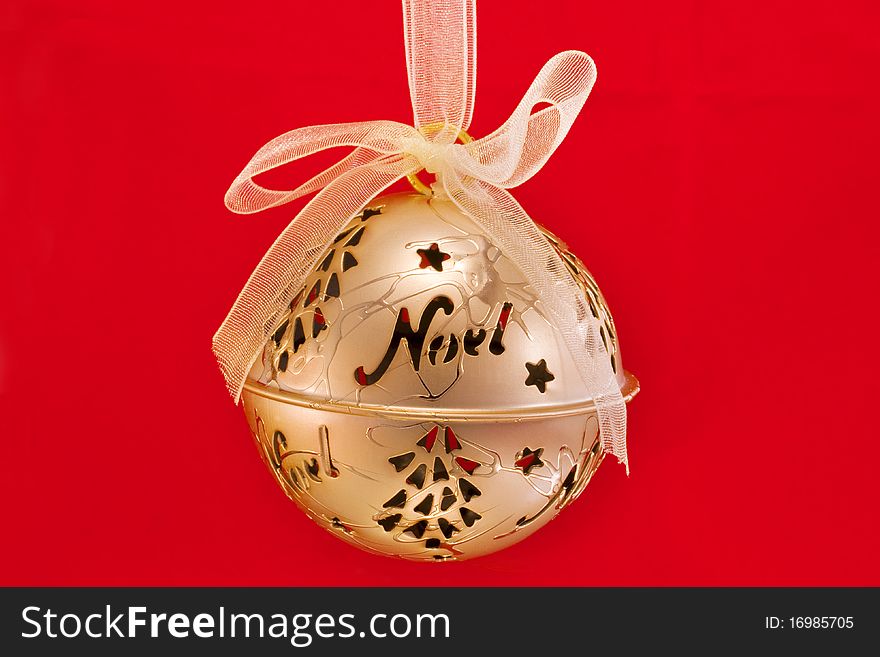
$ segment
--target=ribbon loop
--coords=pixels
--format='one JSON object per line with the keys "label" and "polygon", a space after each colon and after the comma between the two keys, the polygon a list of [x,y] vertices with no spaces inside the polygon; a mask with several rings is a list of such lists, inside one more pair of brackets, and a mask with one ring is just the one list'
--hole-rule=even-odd
{"label": "ribbon loop", "polygon": [[467,130],[470,125],[473,111],[476,81],[476,13],[475,0],[403,0],[405,44],[408,79],[416,128],[438,123],[444,127],[433,133],[429,139],[441,143],[454,143],[460,129]]}
{"label": "ribbon loop", "polygon": [[[462,167],[472,176],[507,189],[515,187],[527,180],[540,170],[565,137],[588,97],[596,78],[595,66],[591,58],[581,51],[566,51],[556,55],[545,64],[508,120],[494,132],[467,145],[467,150],[471,158],[471,163],[462,163]],[[540,103],[548,106],[533,113],[533,109]]]}
{"label": "ribbon loop", "polygon": [[[264,145],[235,179],[225,197],[227,208],[244,215],[275,207],[312,192],[319,192],[285,229],[259,263],[214,338],[214,351],[236,403],[249,370],[289,303],[334,237],[371,199],[398,180],[423,168],[438,176],[432,190],[450,200],[483,227],[490,239],[519,265],[562,337],[580,372],[587,392],[596,404],[604,448],[626,464],[626,410],[595,319],[587,309],[585,298],[556,252],[508,190],[533,177],[562,142],[592,89],[596,75],[592,60],[582,51],[561,52],[545,64],[508,120],[493,133],[467,144],[454,144],[460,132],[469,126],[473,109],[475,81],[475,0],[403,0],[407,64],[415,127],[391,121],[372,121],[305,127],[283,134]],[[346,157],[292,190],[269,190],[254,182],[254,176],[320,151],[342,146],[355,148]]]}
{"label": "ribbon loop", "polygon": [[[370,121],[353,123],[310,126],[290,131],[270,141],[260,149],[233,182],[225,196],[225,204],[231,211],[241,214],[251,214],[292,201],[304,195],[321,189],[347,171],[371,162],[381,155],[400,153],[400,144],[403,139],[422,136],[415,129],[407,125],[391,121]],[[252,181],[255,176],[326,149],[345,146],[356,147],[354,151],[340,161],[293,190],[284,191],[267,189]]]}

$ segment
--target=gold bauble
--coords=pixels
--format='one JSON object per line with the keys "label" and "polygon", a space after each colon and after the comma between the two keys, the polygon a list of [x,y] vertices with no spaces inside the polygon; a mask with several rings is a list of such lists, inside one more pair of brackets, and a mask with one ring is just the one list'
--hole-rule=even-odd
{"label": "gold bauble", "polygon": [[[322,258],[252,369],[242,394],[245,413],[260,453],[284,492],[312,519],[347,542],[372,552],[414,560],[436,561],[469,558],[499,550],[535,532],[582,492],[603,459],[596,413],[568,351],[515,263],[493,246],[478,226],[450,202],[409,192],[377,198],[339,234]],[[638,392],[638,381],[623,370],[613,322],[601,293],[585,267],[552,235],[545,231],[583,290],[599,325],[625,400]]]}

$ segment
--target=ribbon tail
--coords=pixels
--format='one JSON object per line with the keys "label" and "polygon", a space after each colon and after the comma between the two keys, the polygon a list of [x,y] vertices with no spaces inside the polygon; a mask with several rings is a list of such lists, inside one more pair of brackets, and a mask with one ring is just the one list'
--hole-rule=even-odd
{"label": "ribbon tail", "polygon": [[586,389],[596,404],[603,450],[612,453],[629,471],[626,444],[626,407],[601,336],[598,321],[589,310],[584,294],[571,276],[562,260],[528,215],[509,192],[484,181],[461,175],[449,167],[442,177],[445,192],[458,208],[479,223],[496,246],[518,264],[551,322],[555,324],[580,373]]}
{"label": "ribbon tail", "polygon": [[237,404],[250,368],[261,353],[266,341],[276,328],[287,306],[300,289],[306,276],[313,270],[327,245],[350,220],[373,198],[392,184],[419,167],[413,158],[404,154],[392,154],[349,170],[330,183],[310,201],[277,238],[251,275],[213,339],[213,350],[232,396]]}

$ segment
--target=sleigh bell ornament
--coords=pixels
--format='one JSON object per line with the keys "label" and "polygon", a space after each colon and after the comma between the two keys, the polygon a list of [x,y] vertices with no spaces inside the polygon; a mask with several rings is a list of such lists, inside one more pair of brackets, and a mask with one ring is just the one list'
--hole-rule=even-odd
{"label": "sleigh bell ornament", "polygon": [[[441,561],[473,557],[501,549],[535,532],[582,492],[608,451],[626,464],[626,402],[638,392],[638,382],[622,368],[617,333],[607,305],[591,275],[554,235],[536,225],[507,191],[535,174],[564,138],[592,88],[596,72],[589,56],[572,50],[558,54],[545,65],[508,121],[488,136],[473,141],[468,135],[475,88],[475,9],[473,0],[404,0],[407,68],[416,126],[380,121],[306,127],[285,134],[264,145],[234,182],[225,199],[233,212],[254,213],[318,191],[263,257],[214,339],[214,350],[233,397],[241,400],[259,451],[283,490],[315,521],[344,540],[370,551],[415,560]],[[258,174],[321,150],[341,146],[355,148],[345,158],[290,192],[266,189],[252,181]],[[416,192],[378,196],[404,176],[413,183]],[[429,188],[415,174],[423,170],[437,177]]]}

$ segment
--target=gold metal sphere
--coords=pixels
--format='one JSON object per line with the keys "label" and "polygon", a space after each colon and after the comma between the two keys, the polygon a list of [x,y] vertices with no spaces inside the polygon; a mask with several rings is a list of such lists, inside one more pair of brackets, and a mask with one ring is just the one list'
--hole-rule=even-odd
{"label": "gold metal sphere", "polygon": [[[406,192],[378,198],[347,226],[329,247],[254,366],[242,394],[246,416],[261,455],[283,490],[308,516],[344,540],[372,552],[414,560],[439,561],[470,558],[499,550],[535,532],[581,493],[602,461],[597,416],[567,349],[515,263],[494,247],[475,223],[448,201]],[[616,333],[608,307],[589,273],[555,236],[545,231],[582,289],[600,325],[618,382],[627,401],[638,392],[638,382],[622,368]]]}

